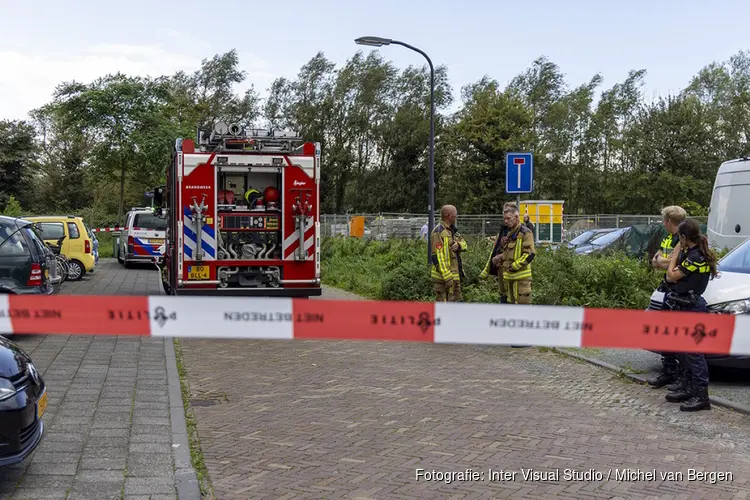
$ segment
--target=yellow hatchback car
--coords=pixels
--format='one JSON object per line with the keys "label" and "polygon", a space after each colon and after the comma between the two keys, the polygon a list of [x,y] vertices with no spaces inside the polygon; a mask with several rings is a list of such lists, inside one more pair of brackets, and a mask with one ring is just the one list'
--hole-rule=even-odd
{"label": "yellow hatchback car", "polygon": [[93,271],[95,264],[95,257],[93,251],[93,242],[81,217],[70,215],[65,216],[42,216],[24,217],[24,219],[35,223],[41,234],[44,241],[56,246],[60,239],[65,236],[60,253],[69,259],[69,270],[68,279],[72,281],[80,280],[87,273]]}

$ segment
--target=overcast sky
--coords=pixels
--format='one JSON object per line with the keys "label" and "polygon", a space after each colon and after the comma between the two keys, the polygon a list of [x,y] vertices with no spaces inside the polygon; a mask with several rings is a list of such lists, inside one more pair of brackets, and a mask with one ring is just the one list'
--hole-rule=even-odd
{"label": "overcast sky", "polygon": [[[342,0],[223,1],[163,0],[113,2],[86,0],[57,1],[39,0],[27,2],[0,0],[0,118],[23,119],[30,110],[47,102],[57,84],[70,79],[85,82],[118,70],[128,73],[152,76],[199,68],[201,59],[236,48],[243,68],[263,96],[274,77],[292,77],[318,50],[340,65],[358,49],[352,39],[366,34],[400,39],[426,50],[436,65],[446,64],[458,102],[460,87],[488,75],[505,84],[542,54],[560,66],[572,86],[584,83],[599,71],[606,88],[624,79],[630,69],[647,69],[646,97],[680,91],[699,69],[712,61],[724,61],[739,50],[749,49],[748,25],[750,2],[719,0],[709,2],[665,0],[654,1],[552,0],[450,2],[446,0],[352,0],[349,6]],[[425,62],[421,56],[398,45],[379,49],[399,67]]]}

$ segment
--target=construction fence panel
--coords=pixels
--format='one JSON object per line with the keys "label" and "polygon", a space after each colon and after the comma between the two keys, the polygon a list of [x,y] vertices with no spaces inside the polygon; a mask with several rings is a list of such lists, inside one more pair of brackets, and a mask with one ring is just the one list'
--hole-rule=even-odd
{"label": "construction fence panel", "polygon": [[[364,217],[364,238],[382,240],[393,238],[419,239],[424,225],[428,223],[428,214],[379,213],[373,214],[357,213],[353,214],[321,214],[321,235],[326,236],[349,236],[352,217]],[[587,230],[621,228],[636,225],[662,224],[661,214],[644,215],[622,214],[563,214],[563,229],[564,239],[569,240]],[[457,223],[460,233],[469,236],[491,237],[498,233],[503,223],[502,214],[465,215],[461,214]],[[707,224],[708,217],[697,216],[692,218],[703,225]]]}

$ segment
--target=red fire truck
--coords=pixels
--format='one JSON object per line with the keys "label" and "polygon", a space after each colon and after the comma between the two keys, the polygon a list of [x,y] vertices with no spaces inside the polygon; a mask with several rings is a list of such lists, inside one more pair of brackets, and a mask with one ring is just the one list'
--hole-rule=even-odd
{"label": "red fire truck", "polygon": [[320,238],[319,215],[320,144],[306,141],[295,133],[256,129],[246,130],[235,124],[217,123],[211,128],[199,128],[197,145],[192,139],[177,139],[166,177],[166,185],[153,190],[156,213],[168,220],[163,258],[158,260],[165,292],[171,295],[215,295],[288,296],[303,297],[320,295]]}

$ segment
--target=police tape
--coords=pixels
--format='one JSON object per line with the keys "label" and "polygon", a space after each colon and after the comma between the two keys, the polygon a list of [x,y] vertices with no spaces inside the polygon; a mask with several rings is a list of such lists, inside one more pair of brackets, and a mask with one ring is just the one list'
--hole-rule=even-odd
{"label": "police tape", "polygon": [[[120,232],[127,231],[132,228],[125,226],[115,226],[114,227],[110,227],[96,228],[90,230],[93,232]],[[143,228],[133,227],[132,229],[137,231],[138,230],[146,230]]]}
{"label": "police tape", "polygon": [[283,340],[304,339],[425,342],[453,344],[518,345],[559,347],[636,348],[658,351],[692,352],[739,355],[750,354],[750,318],[740,315],[666,311],[653,311],[534,305],[428,302],[321,300],[282,298],[151,296],[86,296],[64,295],[42,296],[0,295],[0,334],[130,335],[216,339],[256,339]]}

